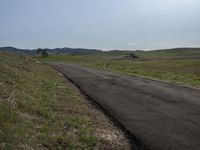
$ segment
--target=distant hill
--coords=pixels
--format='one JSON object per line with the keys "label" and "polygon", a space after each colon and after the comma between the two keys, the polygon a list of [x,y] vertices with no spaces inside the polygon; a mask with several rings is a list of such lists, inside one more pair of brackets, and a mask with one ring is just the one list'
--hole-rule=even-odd
{"label": "distant hill", "polygon": [[25,49],[20,49],[12,47],[0,47],[0,51],[14,52],[17,53],[25,53],[34,54],[35,52],[31,50]]}
{"label": "distant hill", "polygon": [[127,57],[125,56],[132,54],[137,55],[139,59],[144,59],[142,60],[151,59],[200,59],[200,48],[175,48],[173,49],[168,49],[152,50],[148,51],[138,50],[133,51],[129,50],[120,50],[104,51],[101,53],[96,54],[92,54],[92,56],[98,57],[102,57],[114,59],[127,59]]}
{"label": "distant hill", "polygon": [[[49,54],[57,54],[76,55],[83,55],[88,54],[88,56],[93,57],[104,57],[116,59],[123,59],[128,55],[133,54],[137,55],[140,59],[195,59],[195,58],[199,59],[200,57],[200,48],[180,48],[168,49],[152,50],[148,51],[138,50],[119,50],[103,51],[94,49],[76,48],[71,48],[65,47],[65,48],[45,49]],[[37,50],[35,49],[32,50],[28,49],[20,49],[12,47],[0,47],[0,51],[8,51],[18,53],[25,53],[33,55],[35,55],[37,54]]]}
{"label": "distant hill", "polygon": [[103,51],[99,50],[93,49],[77,48],[70,48],[67,47],[63,48],[59,48],[51,49],[47,49],[48,54],[49,53],[58,54],[70,54],[74,55],[87,54],[98,53]]}
{"label": "distant hill", "polygon": [[[64,47],[66,48],[62,48],[48,49],[44,49],[50,54],[68,54],[75,55],[86,54],[90,54],[102,52],[101,50],[92,49],[78,48],[72,48]],[[25,53],[33,55],[37,54],[37,49],[29,50],[31,49],[20,49],[12,47],[0,47],[0,51],[6,51],[18,53]]]}
{"label": "distant hill", "polygon": [[134,53],[140,57],[140,58],[147,59],[193,59],[200,58],[200,48],[176,48],[172,49],[165,49],[159,50],[143,51],[137,51]]}

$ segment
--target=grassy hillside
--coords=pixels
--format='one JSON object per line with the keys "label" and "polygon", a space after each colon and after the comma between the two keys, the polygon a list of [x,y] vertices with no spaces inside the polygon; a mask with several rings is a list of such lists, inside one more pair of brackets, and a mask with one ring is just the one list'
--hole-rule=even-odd
{"label": "grassy hillside", "polygon": [[142,59],[200,59],[200,48],[177,48],[175,49],[159,50],[149,51],[143,52],[145,51],[136,51],[135,54],[139,56]]}
{"label": "grassy hillside", "polygon": [[92,57],[111,58],[122,58],[127,55],[131,53],[133,53],[139,56],[140,60],[159,59],[194,59],[199,58],[200,60],[200,48],[178,48],[174,49],[158,50],[147,51],[143,51],[139,50],[135,51],[122,51],[116,50],[104,52],[87,55]]}
{"label": "grassy hillside", "polygon": [[158,60],[138,61],[127,61],[119,60],[121,61],[116,61],[110,60],[112,61],[108,61],[93,63],[88,64],[89,66],[102,69],[124,73],[133,76],[137,76],[161,80],[174,83],[200,88],[200,60]]}
{"label": "grassy hillside", "polygon": [[135,51],[131,52],[140,57],[136,59],[126,59],[125,56],[130,53],[130,51],[123,51],[125,52],[117,51],[113,51],[90,55],[82,55],[76,56],[66,55],[52,55],[47,58],[41,58],[38,60],[51,61],[57,61],[77,63],[88,66],[123,73],[130,75],[144,77],[153,79],[157,79],[180,84],[200,88],[200,49],[169,49],[171,50],[165,50],[149,51],[145,52],[143,51]]}
{"label": "grassy hillside", "polygon": [[[65,79],[52,69],[44,65],[37,62],[26,56],[18,56],[20,55],[4,52],[0,52],[0,149],[4,150],[13,149],[91,149],[96,148],[96,149],[107,146],[113,146],[113,144],[106,140],[99,138],[98,134],[100,129],[98,121],[104,117],[99,117],[98,112],[94,111],[91,106],[86,106],[85,102],[83,102],[77,92],[68,85],[68,87]],[[115,132],[104,126],[105,129],[114,134],[114,137],[121,134]],[[114,143],[114,147],[118,147],[123,146],[122,142]],[[101,122],[101,126],[105,125],[106,120]],[[103,129],[99,132],[103,134]],[[105,137],[107,136],[105,132]]]}

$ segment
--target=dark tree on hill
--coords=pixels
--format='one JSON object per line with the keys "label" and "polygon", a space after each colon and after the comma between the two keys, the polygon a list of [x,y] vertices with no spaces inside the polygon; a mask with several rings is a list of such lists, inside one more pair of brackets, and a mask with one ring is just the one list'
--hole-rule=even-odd
{"label": "dark tree on hill", "polygon": [[39,48],[37,50],[37,54],[41,54],[42,50],[43,49]]}
{"label": "dark tree on hill", "polygon": [[43,49],[39,48],[37,50],[37,54],[42,56],[43,57],[47,57],[48,56],[47,49]]}
{"label": "dark tree on hill", "polygon": [[47,51],[46,50],[42,50],[42,55],[43,57],[47,57],[48,55]]}
{"label": "dark tree on hill", "polygon": [[132,53],[129,54],[125,57],[130,58],[139,58],[136,54]]}

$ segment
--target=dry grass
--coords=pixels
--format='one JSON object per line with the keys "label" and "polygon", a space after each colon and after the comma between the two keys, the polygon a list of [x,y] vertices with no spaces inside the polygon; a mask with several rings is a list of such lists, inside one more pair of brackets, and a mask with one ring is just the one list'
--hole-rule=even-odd
{"label": "dry grass", "polygon": [[101,112],[97,110],[78,93],[78,91],[71,87],[71,84],[55,71],[49,67],[33,60],[26,56],[22,56],[10,53],[1,52],[0,55],[0,149],[70,149],[128,149],[129,145],[127,140],[124,136],[122,132],[115,127],[113,125]]}
{"label": "dry grass", "polygon": [[69,87],[71,87],[78,93],[81,98],[81,104],[79,108],[77,113],[83,115],[90,116],[93,126],[93,127],[95,130],[95,134],[99,142],[98,143],[95,148],[96,149],[121,150],[125,149],[127,150],[131,149],[130,141],[127,139],[125,134],[117,127],[113,124],[113,123],[104,113],[98,106],[89,100],[89,102],[87,97],[88,96],[86,96],[80,92],[78,88],[77,88],[71,83],[67,80],[66,82],[72,86]]}

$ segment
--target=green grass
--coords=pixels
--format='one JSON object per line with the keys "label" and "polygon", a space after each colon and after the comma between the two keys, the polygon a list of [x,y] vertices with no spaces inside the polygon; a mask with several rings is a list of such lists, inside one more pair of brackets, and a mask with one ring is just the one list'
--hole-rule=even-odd
{"label": "green grass", "polygon": [[137,76],[154,79],[162,80],[183,85],[196,87],[200,88],[200,49],[176,49],[174,50],[150,51],[147,52],[141,51],[132,52],[140,57],[139,59],[135,59],[131,60],[125,59],[124,56],[131,52],[129,51],[113,51],[95,54],[74,56],[70,55],[51,55],[45,59],[41,58],[38,60],[45,61],[58,61],[72,63],[76,63],[87,66],[97,68],[118,72],[126,74],[133,76]]}
{"label": "green grass", "polygon": [[142,51],[138,51],[134,53],[137,54],[140,58],[145,59],[149,59],[147,60],[151,59],[155,60],[156,59],[198,59],[196,58],[200,59],[200,48],[177,48],[173,49],[161,50],[148,51],[146,52]]}
{"label": "green grass", "polygon": [[92,149],[98,142],[98,141],[94,133],[94,129],[90,117],[81,112],[80,111],[79,106],[81,105],[80,98],[75,91],[68,87],[63,77],[50,68],[40,63],[38,63],[26,56],[18,56],[20,55],[4,52],[0,52],[0,149],[4,150],[15,149],[88,149]]}
{"label": "green grass", "polygon": [[94,63],[89,65],[89,66],[102,69],[124,73],[133,76],[137,76],[149,78],[153,79],[157,79],[179,84],[196,87],[199,88],[200,86],[200,67],[199,69],[200,64],[200,60],[175,60],[171,61],[167,60],[150,60],[148,61],[107,61]]}
{"label": "green grass", "polygon": [[154,60],[159,59],[157,60],[166,59],[200,59],[200,48],[176,48],[174,49],[159,50],[147,51],[122,51],[116,50],[99,53],[92,54],[88,54],[88,56],[98,58],[106,58],[110,59],[115,58],[123,58],[124,56],[129,54],[132,53],[137,54],[135,55],[139,56],[140,60]]}

